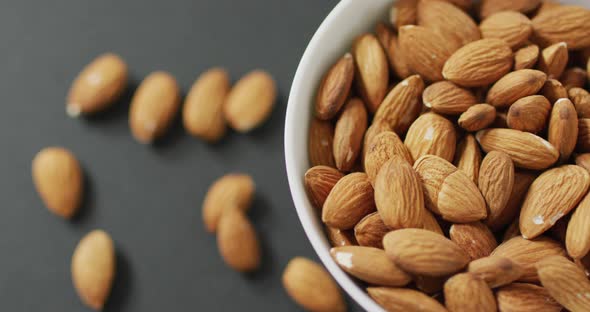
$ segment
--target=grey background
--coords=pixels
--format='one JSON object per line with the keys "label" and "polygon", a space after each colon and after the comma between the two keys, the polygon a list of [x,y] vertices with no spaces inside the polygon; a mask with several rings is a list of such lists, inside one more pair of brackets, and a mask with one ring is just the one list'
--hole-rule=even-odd
{"label": "grey background", "polygon": [[[118,258],[118,276],[106,311],[299,311],[285,294],[280,282],[281,271],[290,258],[301,255],[317,259],[301,228],[291,200],[284,167],[283,146],[283,123],[289,89],[299,60],[311,36],[337,0],[309,0],[287,1],[265,0],[176,0],[172,1],[150,0],[61,0],[47,1],[14,0],[0,2],[0,135],[1,142],[0,183],[2,202],[0,209],[0,309],[4,311],[84,311],[70,281],[70,256],[79,239],[93,228],[104,228],[116,242]],[[263,127],[248,135],[229,134],[221,144],[210,146],[185,134],[178,121],[163,141],[154,146],[143,146],[132,140],[127,123],[128,100],[134,87],[152,70],[167,70],[177,78],[185,92],[200,72],[217,65],[227,67],[234,81],[249,70],[263,68],[274,74],[281,92],[274,113]],[[201,202],[210,182],[232,170],[252,174],[258,186],[251,217],[261,238],[264,251],[263,269],[255,274],[241,275],[225,267],[218,255],[215,238],[205,232],[201,220]],[[76,154],[83,165],[87,179],[86,199],[79,216],[69,223],[47,212],[34,190],[30,175],[30,163],[36,152],[49,145],[64,145]],[[129,63],[133,87],[126,98],[106,113],[87,119],[66,118],[64,98],[71,81],[83,66],[96,56],[107,51],[117,52]]]}

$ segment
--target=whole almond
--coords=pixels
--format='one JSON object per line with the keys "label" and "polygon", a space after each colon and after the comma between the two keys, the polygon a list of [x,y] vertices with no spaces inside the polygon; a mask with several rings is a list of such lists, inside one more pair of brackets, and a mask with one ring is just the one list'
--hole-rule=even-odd
{"label": "whole almond", "polygon": [[482,0],[480,7],[480,15],[483,19],[497,12],[504,11],[515,11],[523,13],[528,13],[532,11],[537,8],[540,4],[542,0]]}
{"label": "whole almond", "polygon": [[228,174],[216,180],[209,188],[205,197],[202,210],[205,227],[207,231],[213,233],[217,231],[218,224],[221,217],[225,210],[229,210],[236,209],[246,211],[249,209],[254,195],[255,187],[254,181],[249,175],[235,173]]}
{"label": "whole almond", "polygon": [[386,234],[392,230],[384,223],[377,211],[366,216],[360,221],[356,225],[354,228],[355,237],[360,246],[364,246],[373,247],[383,249],[383,238]]}
{"label": "whole almond", "polygon": [[493,250],[498,246],[495,238],[489,228],[481,222],[471,222],[473,223],[457,224],[453,224],[449,231],[449,235],[450,239],[462,248],[470,257],[472,261],[481,258],[489,256]]}
{"label": "whole almond", "polygon": [[129,123],[132,133],[136,140],[142,143],[150,143],[164,134],[172,123],[179,109],[180,103],[180,90],[176,79],[168,73],[160,71],[152,73],[145,78],[137,89],[131,102],[129,117]]}
{"label": "whole almond", "polygon": [[481,34],[474,20],[465,12],[456,6],[446,1],[418,1],[418,16],[417,14],[418,25],[428,28],[438,33],[442,36],[455,43],[455,48],[458,48],[468,43],[481,39]]}
{"label": "whole almond", "polygon": [[351,171],[352,168],[361,152],[362,142],[367,126],[367,112],[363,103],[359,98],[352,98],[346,103],[340,116],[336,124],[334,135],[333,150],[336,166],[340,171]]}
{"label": "whole almond", "polygon": [[441,312],[447,311],[447,309],[436,300],[421,292],[412,289],[377,287],[369,287],[367,290],[368,294],[382,307],[387,311],[418,311]]}
{"label": "whole almond", "polygon": [[322,221],[331,227],[345,230],[351,229],[364,217],[375,210],[374,192],[366,174],[357,172],[349,174],[340,179],[332,189],[325,201],[322,211]]}
{"label": "whole almond", "polygon": [[539,58],[540,50],[538,46],[534,44],[529,45],[524,47],[515,52],[515,59],[514,70],[528,69],[532,69],[536,64]]}
{"label": "whole almond", "polygon": [[94,230],[87,234],[80,240],[73,253],[71,261],[71,273],[74,286],[80,298],[84,304],[93,309],[98,311],[102,310],[109,296],[115,275],[115,250],[113,242],[109,235],[105,232],[101,230]]}
{"label": "whole almond", "polygon": [[268,119],[274,107],[277,95],[277,89],[275,81],[267,72],[260,70],[255,70],[250,72],[238,80],[231,90],[227,97],[224,107],[224,116],[230,126],[235,130],[242,133],[250,131],[259,126]]}
{"label": "whole almond", "polygon": [[566,258],[562,256],[553,256],[539,261],[536,265],[541,283],[555,300],[569,310],[573,312],[590,311],[590,295],[590,282],[582,269],[577,266]]}
{"label": "whole almond", "polygon": [[421,98],[424,90],[424,83],[419,75],[413,75],[399,83],[390,91],[377,111],[375,115],[373,123],[378,122],[386,122],[398,135],[404,135],[410,126],[419,115],[422,108]]}
{"label": "whole almond", "polygon": [[537,312],[541,311],[546,312],[558,312],[562,310],[561,305],[556,302],[547,291],[545,288],[533,284],[519,283],[515,283],[502,287],[496,292],[496,296],[499,310],[505,312]]}
{"label": "whole almond", "polygon": [[389,68],[387,58],[383,49],[376,37],[371,34],[366,34],[357,38],[353,44],[352,53],[354,57],[356,68],[355,80],[367,107],[371,113],[375,113],[383,100],[388,90]]}
{"label": "whole almond", "polygon": [[462,113],[469,109],[472,106],[477,103],[477,100],[471,91],[457,86],[451,82],[447,81],[442,81],[433,84],[426,88],[422,96],[424,105],[437,113],[451,115],[457,115]]}
{"label": "whole almond", "polygon": [[[499,214],[496,215],[493,222],[487,221],[486,224],[495,232],[509,225],[511,221],[517,217],[520,211],[521,205],[531,184],[535,180],[536,176],[535,174],[527,171],[515,171],[514,178],[514,184],[507,203],[504,209],[501,210]],[[517,225],[515,229],[519,229]]]}
{"label": "whole almond", "polygon": [[217,232],[217,242],[220,254],[227,265],[233,269],[240,272],[248,272],[253,271],[259,268],[261,259],[261,253],[258,238],[252,225],[242,210],[238,209],[226,209],[219,221]]}
{"label": "whole almond", "polygon": [[495,298],[489,286],[482,280],[469,273],[461,273],[452,277],[445,283],[444,287],[445,305],[450,312],[467,311],[475,311],[490,312],[497,311]]}
{"label": "whole almond", "polygon": [[496,109],[493,105],[485,104],[477,104],[470,107],[459,117],[458,122],[459,126],[460,126],[467,131],[473,132],[478,131],[484,129],[493,124],[496,119]]}
{"label": "whole almond", "polygon": [[565,255],[565,251],[558,242],[546,237],[542,236],[532,239],[525,239],[521,236],[517,236],[501,244],[492,252],[492,256],[504,257],[511,260],[522,267],[523,271],[523,275],[518,280],[528,282],[537,282],[539,281],[536,269],[534,265],[539,261],[547,257],[558,255]]}
{"label": "whole almond", "polygon": [[479,176],[479,172],[482,159],[482,155],[476,140],[472,134],[467,134],[459,143],[456,150],[454,164],[458,169],[463,171],[471,180],[477,183]]}
{"label": "whole almond", "polygon": [[92,114],[106,109],[115,103],[124,91],[127,85],[128,68],[123,59],[117,55],[112,53],[106,53],[97,57],[80,72],[73,82],[68,93],[66,101],[66,111],[69,116],[76,117],[82,114]]}
{"label": "whole almond", "polygon": [[366,158],[366,156],[369,151],[370,144],[375,137],[380,134],[387,131],[391,132],[393,131],[387,122],[383,121],[374,121],[367,129],[363,141],[363,163]]}
{"label": "whole almond", "polygon": [[318,264],[305,258],[299,257],[295,257],[287,265],[282,276],[282,284],[288,294],[294,301],[307,310],[315,312],[342,312],[346,311],[346,304],[338,287],[335,282],[326,270]]}
{"label": "whole almond", "polygon": [[319,119],[328,120],[334,117],[340,110],[344,104],[347,97],[350,91],[354,75],[354,59],[350,53],[347,53],[335,63],[325,75],[320,85],[316,98],[316,115]]}
{"label": "whole almond", "polygon": [[539,70],[547,73],[548,77],[558,79],[563,73],[568,62],[568,54],[567,43],[561,42],[550,46],[546,48],[542,51],[538,66]]}
{"label": "whole almond", "polygon": [[569,158],[575,147],[578,136],[578,117],[574,106],[569,99],[564,98],[556,101],[552,109],[548,129],[548,141],[560,152],[560,162],[566,162]]}
{"label": "whole almond", "polygon": [[521,277],[523,273],[522,267],[511,260],[507,258],[495,256],[491,256],[478,259],[471,262],[468,266],[468,272],[485,281],[490,288],[494,288],[509,284]]}
{"label": "whole almond", "polygon": [[408,78],[412,74],[405,59],[405,56],[402,51],[399,45],[399,41],[397,36],[395,32],[388,26],[381,22],[379,22],[376,27],[375,31],[378,39],[380,42],[386,54],[391,68],[396,76],[402,79]]}
{"label": "whole almond", "polygon": [[411,25],[416,24],[417,20],[417,5],[418,1],[414,0],[398,0],[400,1],[395,1],[390,11],[390,23],[398,29],[405,25]]}
{"label": "whole almond", "polygon": [[568,69],[564,71],[560,78],[560,80],[567,90],[574,88],[582,88],[586,85],[587,79],[587,72],[583,69],[578,67],[574,67]]}
{"label": "whole almond", "polygon": [[583,153],[585,154],[580,154],[575,157],[575,161],[576,165],[580,166],[584,168],[588,171],[590,172],[590,153]]}
{"label": "whole almond", "polygon": [[441,235],[427,230],[419,229],[402,229],[388,233],[384,238],[383,242],[387,255],[391,259],[400,267],[405,271],[410,273],[431,276],[441,276],[454,273],[465,267],[469,261],[469,256],[455,243]]}
{"label": "whole almond", "polygon": [[404,143],[408,148],[414,160],[424,155],[436,155],[450,162],[454,157],[457,137],[455,127],[449,120],[435,113],[427,113],[422,115],[413,123],[409,129]]}
{"label": "whole almond", "polygon": [[59,147],[48,147],[38,152],[32,162],[32,178],[37,191],[46,207],[53,213],[64,218],[71,218],[76,212],[81,204],[84,190],[83,175],[81,167],[77,159],[69,150]]}
{"label": "whole almond", "polygon": [[537,133],[541,131],[545,128],[551,109],[551,105],[545,97],[541,95],[531,95],[520,99],[510,106],[507,116],[507,124],[512,129],[533,133]]}
{"label": "whole almond", "polygon": [[590,221],[590,196],[586,195],[574,211],[567,226],[565,245],[569,255],[574,259],[580,259],[587,255],[590,250],[590,229],[588,225]]}
{"label": "whole almond", "polygon": [[308,140],[308,147],[309,159],[312,166],[323,165],[335,168],[336,166],[333,152],[334,130],[334,125],[329,121],[323,121],[316,118],[312,118],[310,124]]}
{"label": "whole almond", "polygon": [[479,26],[483,38],[495,38],[504,40],[513,49],[520,47],[526,42],[533,32],[532,23],[525,14],[513,11],[501,11],[491,15],[482,21]]}
{"label": "whole almond", "polygon": [[569,48],[574,50],[590,46],[590,10],[579,6],[567,5],[562,5],[548,10],[544,10],[532,19],[535,37],[541,41],[546,43],[553,44],[561,42],[565,42]]}
{"label": "whole almond", "polygon": [[[590,93],[582,88],[571,88],[568,92],[569,97],[575,106],[577,113],[579,118],[590,118]],[[563,97],[567,97],[567,95]]]}
{"label": "whole almond", "polygon": [[414,163],[413,159],[408,149],[397,135],[393,132],[389,131],[385,131],[375,136],[369,145],[364,160],[364,168],[372,184],[374,184],[378,173],[384,163],[385,163],[395,155],[400,156],[411,165]]}
{"label": "whole almond", "polygon": [[578,120],[578,135],[576,147],[576,150],[583,153],[590,152],[590,119],[588,118],[582,118]]}
{"label": "whole almond", "polygon": [[488,93],[486,102],[498,108],[503,108],[511,106],[513,103],[522,98],[536,94],[543,86],[547,78],[547,75],[541,71],[528,69],[524,69],[512,72],[503,77],[494,84]]}
{"label": "whole almond", "polygon": [[477,132],[476,138],[484,151],[488,152],[495,150],[504,152],[510,156],[517,167],[529,169],[538,170],[547,168],[555,163],[559,156],[559,152],[551,144],[540,137],[530,133],[511,129],[488,129]]}
{"label": "whole almond", "polygon": [[515,172],[513,163],[509,155],[503,152],[497,151],[490,151],[485,157],[482,162],[479,175],[478,186],[486,202],[488,210],[488,216],[484,223],[492,225],[497,224],[499,216],[503,215],[503,210],[505,209],[511,194],[514,183],[514,178]]}
{"label": "whole almond", "polygon": [[363,281],[373,285],[384,286],[392,286],[397,287],[407,285],[411,280],[412,277],[395,265],[387,256],[384,250],[372,247],[352,246],[332,248],[330,253],[335,262],[346,272]]}
{"label": "whole almond", "polygon": [[332,246],[338,247],[345,246],[351,246],[358,245],[355,238],[353,233],[349,230],[342,230],[330,227],[326,227],[326,232]]}
{"label": "whole almond", "polygon": [[202,74],[194,83],[187,95],[183,108],[182,116],[185,129],[192,135],[203,139],[210,142],[216,142],[226,133],[226,126],[223,114],[223,107],[225,100],[230,88],[229,76],[225,70],[220,68],[213,68]]}
{"label": "whole almond", "polygon": [[315,166],[311,168],[306,172],[304,177],[306,190],[315,207],[318,209],[322,208],[328,195],[334,186],[344,175],[336,169],[329,167],[319,165],[321,166]]}
{"label": "whole almond", "polygon": [[[565,165],[560,167],[554,168],[546,171],[535,180],[530,187],[521,208],[520,221],[520,228],[521,232],[525,238],[530,239],[534,238],[541,234],[552,226],[562,217],[570,212],[578,203],[586,193],[590,184],[590,175],[586,170],[581,167],[573,165]],[[561,187],[566,184],[568,187]]]}
{"label": "whole almond", "polygon": [[503,40],[497,39],[482,39],[468,44],[456,51],[444,64],[443,73],[444,78],[464,87],[472,87],[485,86],[495,82],[509,72],[513,65],[513,54],[511,49]]}
{"label": "whole almond", "polygon": [[547,79],[543,87],[540,92],[540,94],[546,97],[550,102],[550,103],[554,103],[558,100],[562,98],[568,98],[568,93],[564,86],[558,80],[554,79]]}

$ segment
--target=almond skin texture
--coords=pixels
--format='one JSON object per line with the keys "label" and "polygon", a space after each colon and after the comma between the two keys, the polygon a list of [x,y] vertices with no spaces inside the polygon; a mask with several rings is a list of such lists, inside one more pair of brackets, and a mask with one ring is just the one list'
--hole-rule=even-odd
{"label": "almond skin texture", "polygon": [[513,283],[499,289],[496,294],[499,310],[505,312],[558,312],[562,310],[561,305],[556,302],[547,291],[545,288],[533,284],[519,283]]}
{"label": "almond skin texture", "polygon": [[411,276],[396,266],[387,256],[384,250],[370,247],[353,246],[332,248],[330,253],[335,262],[346,272],[363,281],[373,285],[386,286],[391,286],[395,287],[404,286],[411,281]]}
{"label": "almond skin texture", "polygon": [[566,69],[560,78],[560,80],[567,90],[574,88],[582,88],[586,85],[587,77],[587,73],[584,69],[577,67]]}
{"label": "almond skin texture", "polygon": [[486,224],[494,225],[498,223],[498,217],[502,215],[510,197],[514,182],[514,178],[515,172],[513,163],[510,157],[505,153],[498,151],[490,151],[483,160],[480,170],[478,185],[486,202],[488,210],[488,218],[485,220]]}
{"label": "almond skin texture", "polygon": [[569,310],[574,312],[590,311],[590,297],[585,295],[590,293],[590,283],[583,270],[563,256],[554,256],[539,261],[536,265],[541,283],[555,300]]}
{"label": "almond skin texture", "polygon": [[334,117],[340,110],[344,104],[347,97],[350,91],[354,75],[354,60],[351,54],[347,53],[337,62],[333,65],[324,77],[318,91],[316,99],[316,115],[319,119],[328,120]]}
{"label": "almond skin texture", "polygon": [[423,102],[426,107],[430,108],[437,113],[451,115],[458,115],[464,112],[477,103],[476,97],[468,90],[457,86],[451,82],[445,81],[441,81],[431,85],[424,90],[423,97]]}
{"label": "almond skin texture", "polygon": [[548,79],[543,87],[540,92],[540,94],[546,97],[550,102],[550,103],[554,103],[558,100],[562,98],[568,98],[568,93],[564,86],[558,80],[554,79]]}
{"label": "almond skin texture", "polygon": [[348,230],[342,230],[334,228],[326,227],[326,231],[328,238],[330,241],[332,246],[338,247],[345,246],[351,246],[358,245],[352,232]]}
{"label": "almond skin texture", "polygon": [[344,106],[343,111],[336,124],[334,135],[333,150],[336,166],[339,170],[347,172],[351,170],[361,152],[362,142],[367,126],[367,112],[364,105],[360,99],[353,98]]}
{"label": "almond skin texture", "polygon": [[416,24],[417,20],[417,0],[401,0],[395,2],[392,7],[390,13],[390,23],[398,29],[405,25],[411,25]]}
{"label": "almond skin texture", "polygon": [[375,212],[368,215],[358,222],[354,228],[354,232],[356,240],[358,241],[359,245],[364,246],[373,247],[383,249],[383,237],[392,230],[388,226],[384,224],[382,219],[378,212]]}
{"label": "almond skin texture", "polygon": [[375,115],[373,123],[378,122],[385,122],[399,135],[405,134],[409,127],[418,117],[422,108],[421,98],[424,90],[424,83],[419,75],[413,75],[399,83],[390,91],[379,108]]}
{"label": "almond skin texture", "polygon": [[398,311],[418,311],[441,312],[447,311],[448,310],[436,300],[421,292],[412,289],[377,287],[371,287],[366,290],[372,298],[384,309],[389,312]]}
{"label": "almond skin texture", "polygon": [[329,194],[324,204],[322,212],[322,221],[328,225],[328,226],[344,230],[351,229],[364,217],[375,210],[374,193],[373,189],[365,173],[352,173],[345,176],[338,181]]}
{"label": "almond skin texture", "polygon": [[590,151],[590,119],[586,118],[582,118],[578,120],[578,138],[576,148],[577,151],[585,153]]}
{"label": "almond skin texture", "polygon": [[487,226],[480,222],[472,222],[474,223],[458,224],[453,224],[450,229],[449,233],[450,239],[458,245],[470,256],[471,260],[475,260],[484,257],[489,256],[493,250],[497,247],[497,243],[492,233]]}
{"label": "almond skin texture", "polygon": [[588,225],[590,221],[590,196],[586,195],[574,211],[567,226],[567,229],[565,243],[568,254],[574,259],[580,259],[587,255],[590,250],[590,229]]}
{"label": "almond skin texture", "polygon": [[463,311],[473,311],[492,312],[496,311],[496,304],[494,295],[491,290],[485,282],[469,273],[461,273],[450,278],[444,285],[445,305],[450,312]]}
{"label": "almond skin texture", "polygon": [[333,154],[334,126],[330,121],[322,121],[313,117],[310,123],[308,147],[309,151],[309,159],[312,166],[323,165],[335,168],[336,166]]}
{"label": "almond skin texture", "polygon": [[419,177],[412,167],[413,166],[400,156],[393,156],[380,169],[375,181],[375,204],[384,223],[391,228],[423,228],[424,203],[422,185]]}
{"label": "almond skin texture", "polygon": [[539,261],[547,257],[558,255],[565,255],[565,251],[558,242],[543,236],[533,239],[525,239],[521,236],[517,236],[501,244],[493,251],[492,256],[497,256],[506,258],[511,260],[522,267],[523,271],[523,275],[518,280],[528,282],[537,282],[539,281],[536,269],[534,265]]}
{"label": "almond skin texture", "polygon": [[577,113],[579,118],[590,118],[590,93],[582,88],[573,88],[568,91],[569,97],[575,106]]}
{"label": "almond skin texture", "polygon": [[528,13],[532,11],[537,8],[540,4],[542,0],[483,0],[480,6],[480,15],[483,19],[497,12],[504,11],[515,11],[523,13]]}
{"label": "almond skin texture", "polygon": [[544,10],[532,19],[535,37],[541,41],[551,44],[561,42],[565,42],[569,49],[574,50],[590,46],[590,11],[582,7],[570,5],[562,5],[548,10]]}
{"label": "almond skin texture", "polygon": [[282,283],[287,293],[294,301],[307,310],[315,312],[342,312],[346,311],[346,304],[338,287],[335,282],[326,270],[318,264],[305,258],[300,257],[296,257],[289,262],[283,273],[282,279]]}
{"label": "almond skin texture", "polygon": [[374,184],[376,177],[384,163],[385,163],[395,155],[401,156],[403,159],[411,165],[413,164],[413,159],[408,149],[397,135],[393,132],[389,131],[385,131],[375,136],[369,146],[365,156],[364,163],[365,170],[372,184]]}
{"label": "almond skin texture", "polygon": [[484,257],[471,262],[468,266],[468,272],[485,281],[490,288],[494,288],[509,284],[521,277],[523,273],[522,267],[509,259],[507,258],[494,256],[492,257]]}
{"label": "almond skin texture", "polygon": [[252,225],[242,210],[236,209],[229,209],[224,211],[218,225],[217,236],[217,242],[220,254],[227,265],[238,272],[250,272],[256,270],[260,266],[261,254],[259,243],[256,233]]}
{"label": "almond skin texture", "polygon": [[550,78],[558,79],[564,71],[569,59],[568,52],[568,48],[566,44],[562,42],[560,42],[546,48],[542,51],[538,66],[539,70],[545,72],[548,76]]}
{"label": "almond skin texture", "polygon": [[76,117],[82,114],[86,115],[96,113],[104,110],[114,104],[124,91],[127,85],[128,72],[127,65],[121,57],[112,53],[105,53],[96,58],[81,71],[73,82],[68,94],[66,101],[66,111],[69,116]]}
{"label": "almond skin texture", "polygon": [[456,145],[456,131],[453,124],[445,118],[435,113],[427,113],[420,116],[411,126],[406,136],[405,143],[413,158],[417,159],[424,155],[436,155],[450,162],[454,157]]}
{"label": "almond skin texture", "polygon": [[537,45],[531,44],[516,51],[515,55],[515,59],[514,70],[528,69],[532,69],[536,64],[539,58],[540,53],[540,49]]}
{"label": "almond skin texture", "polygon": [[115,275],[115,250],[113,242],[109,235],[105,232],[101,230],[94,230],[82,238],[75,249],[71,261],[71,273],[74,286],[83,303],[94,310],[101,311],[109,295]]}
{"label": "almond skin texture", "polygon": [[35,157],[32,162],[32,178],[37,191],[46,207],[53,213],[64,218],[71,218],[76,212],[81,204],[84,189],[83,180],[83,174],[79,162],[73,154],[65,148],[57,147],[48,147],[40,151]]}
{"label": "almond skin texture", "polygon": [[586,193],[590,184],[590,175],[586,170],[581,167],[573,165],[565,165],[544,172],[534,181],[530,187],[522,205],[519,224],[521,232],[525,238],[530,239],[537,237],[552,226],[562,217],[570,212],[578,203]]}
{"label": "almond skin texture", "polygon": [[388,233],[384,238],[383,242],[387,255],[391,259],[400,267],[405,271],[410,273],[431,276],[442,276],[454,273],[465,267],[469,261],[469,257],[457,244],[446,238],[440,235],[430,231],[421,229],[402,229]]}
{"label": "almond skin texture", "polygon": [[477,132],[476,138],[484,151],[488,152],[495,150],[504,152],[510,156],[517,167],[528,169],[538,170],[545,169],[552,165],[558,160],[559,152],[551,144],[540,137],[530,133],[511,129],[488,129]]}
{"label": "almond skin texture", "polygon": [[203,203],[203,218],[206,230],[211,233],[217,232],[218,224],[220,219],[225,210],[238,209],[244,211],[248,210],[254,196],[255,186],[254,182],[249,175],[235,173],[233,174],[228,174],[220,178],[213,183],[208,190]]}
{"label": "almond skin texture", "polygon": [[[526,171],[515,171],[514,178],[514,184],[507,203],[504,209],[501,210],[499,214],[496,215],[493,222],[487,221],[486,223],[495,233],[510,224],[510,222],[516,218],[520,211],[521,205],[532,182],[536,179],[536,175],[534,173]],[[517,230],[518,226],[516,226]]]}
{"label": "almond skin texture", "polygon": [[504,108],[508,107],[521,98],[536,94],[543,86],[547,78],[547,75],[541,71],[528,69],[524,69],[509,73],[494,84],[487,94],[487,102],[497,108]]}
{"label": "almond skin texture", "polygon": [[147,144],[162,136],[170,126],[174,119],[179,109],[180,103],[180,91],[176,79],[168,73],[160,71],[149,74],[143,81],[137,89],[132,100],[129,115],[129,124],[133,135],[137,141]]}
{"label": "almond skin texture", "polygon": [[496,109],[493,105],[485,104],[478,104],[474,105],[467,109],[459,118],[458,123],[460,127],[467,131],[472,132],[478,131],[484,129],[493,124],[496,118]]}
{"label": "almond skin texture", "polygon": [[209,142],[214,142],[219,141],[226,132],[226,126],[223,114],[223,106],[230,89],[229,75],[224,69],[218,68],[213,68],[202,74],[195,82],[187,95],[183,108],[182,116],[185,129],[192,135],[203,139]]}
{"label": "almond skin texture", "polygon": [[355,80],[369,111],[372,113],[376,112],[379,106],[383,100],[388,89],[389,69],[387,58],[384,51],[376,37],[371,34],[366,34],[357,38],[353,45],[352,52],[356,66]]}
{"label": "almond skin texture", "polygon": [[473,19],[461,9],[447,1],[418,1],[418,25],[423,26],[432,30],[447,38],[455,43],[454,47],[458,48],[468,43],[481,39],[481,35],[479,30]]}
{"label": "almond skin texture", "polygon": [[456,51],[446,62],[443,69],[443,74],[444,78],[458,85],[466,87],[474,87],[485,86],[493,83],[508,73],[513,65],[513,54],[511,49],[503,40],[497,39],[482,39],[468,44]]}
{"label": "almond skin texture", "polygon": [[479,172],[482,159],[481,151],[477,142],[472,134],[467,134],[469,135],[465,135],[461,142],[457,146],[457,150],[455,156],[454,164],[458,169],[463,171],[471,180],[477,183],[479,176]]}
{"label": "almond skin texture", "polygon": [[274,107],[277,95],[277,89],[275,81],[269,73],[261,70],[255,70],[250,72],[238,80],[231,90],[227,97],[224,107],[224,115],[229,125],[235,130],[242,133],[248,132],[264,123],[270,116]]}
{"label": "almond skin texture", "polygon": [[548,129],[548,141],[560,152],[560,162],[566,162],[575,148],[578,135],[578,117],[574,106],[569,99],[560,99],[555,103],[551,112]]}
{"label": "almond skin texture", "polygon": [[370,145],[375,137],[380,134],[384,132],[391,132],[393,131],[387,122],[380,121],[376,121],[371,124],[365,133],[363,141],[363,160],[366,159],[367,153],[368,155]]}
{"label": "almond skin texture", "polygon": [[444,236],[445,235],[441,228],[441,227],[434,215],[428,210],[425,210],[423,222],[423,229],[428,230],[433,232]]}
{"label": "almond skin texture", "polygon": [[541,95],[533,95],[531,96],[523,97],[510,106],[507,117],[508,126],[513,129],[527,132],[536,133],[540,132],[545,128],[551,109],[551,105],[545,97]]}
{"label": "almond skin texture", "polygon": [[483,38],[496,38],[506,41],[509,46],[514,49],[523,45],[528,39],[533,32],[532,24],[528,17],[521,13],[513,11],[503,11],[490,15],[489,17],[482,21],[479,27]]}
{"label": "almond skin texture", "polygon": [[305,186],[308,194],[315,207],[318,209],[322,208],[328,195],[334,186],[344,175],[336,169],[325,166],[314,166],[307,171],[304,178],[305,182]]}
{"label": "almond skin texture", "polygon": [[375,31],[378,38],[386,54],[389,61],[390,66],[396,76],[402,79],[408,78],[412,74],[405,60],[405,57],[402,52],[399,46],[398,38],[395,32],[388,26],[381,22],[379,22],[376,27]]}

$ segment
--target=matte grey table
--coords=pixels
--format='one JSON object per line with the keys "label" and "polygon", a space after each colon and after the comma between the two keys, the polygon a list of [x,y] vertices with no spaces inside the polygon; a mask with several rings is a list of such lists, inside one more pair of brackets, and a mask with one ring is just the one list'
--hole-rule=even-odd
{"label": "matte grey table", "polygon": [[[0,185],[2,204],[0,211],[0,310],[5,311],[84,311],[70,280],[70,256],[79,239],[92,229],[103,228],[111,234],[117,245],[117,279],[106,311],[293,311],[300,310],[285,294],[280,281],[282,270],[290,258],[301,255],[317,259],[299,223],[288,189],[283,153],[283,124],[289,88],[300,58],[311,36],[337,0],[278,1],[274,0],[177,0],[171,1],[141,0],[58,0],[54,1],[9,0],[0,2],[0,135],[2,146]],[[173,74],[186,92],[198,74],[212,66],[220,65],[228,69],[234,81],[251,69],[262,68],[274,74],[280,90],[279,99],[270,120],[261,128],[247,135],[231,133],[218,145],[210,146],[187,135],[178,121],[163,141],[153,146],[140,145],[131,138],[127,122],[129,94],[117,107],[97,117],[86,119],[69,119],[64,112],[64,98],[70,83],[81,68],[97,55],[107,51],[117,52],[128,62],[134,87],[152,70],[167,70]],[[234,170],[252,174],[258,186],[251,216],[262,241],[264,256],[262,271],[249,275],[241,275],[224,266],[217,252],[215,237],[206,233],[201,220],[201,201],[210,183],[219,176]],[[70,223],[47,212],[34,190],[30,175],[31,160],[37,151],[48,145],[61,145],[70,149],[79,157],[87,176],[86,200],[79,216]]]}

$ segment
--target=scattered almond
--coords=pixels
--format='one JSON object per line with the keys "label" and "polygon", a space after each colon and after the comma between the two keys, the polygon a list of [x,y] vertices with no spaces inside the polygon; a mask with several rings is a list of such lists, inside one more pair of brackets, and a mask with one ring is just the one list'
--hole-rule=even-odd
{"label": "scattered almond", "polygon": [[413,75],[400,82],[390,91],[377,111],[373,122],[386,122],[397,134],[401,135],[405,134],[409,127],[418,117],[422,108],[421,98],[424,90],[424,83],[419,75]]}
{"label": "scattered almond", "polygon": [[543,87],[540,92],[540,94],[546,97],[550,102],[550,103],[554,103],[558,100],[562,98],[568,98],[568,93],[564,86],[558,80],[554,79],[547,79]]}
{"label": "scattered almond", "polygon": [[247,175],[234,173],[225,175],[214,182],[210,187],[205,196],[202,210],[204,223],[206,230],[212,233],[217,231],[219,221],[225,210],[229,210],[236,209],[246,211],[249,209],[254,195],[255,185],[251,177]]}
{"label": "scattered almond", "polygon": [[528,17],[521,13],[514,11],[501,11],[491,15],[482,21],[479,27],[483,38],[495,38],[503,40],[513,49],[520,47],[526,42],[533,32],[532,24]]}
{"label": "scattered almond", "polygon": [[512,72],[503,77],[494,84],[488,93],[486,102],[498,108],[502,108],[509,107],[518,100],[522,98],[536,94],[543,86],[548,76],[539,70],[523,69]]}
{"label": "scattered almond", "polygon": [[543,259],[536,264],[540,280],[542,284],[553,298],[567,309],[573,312],[590,311],[590,283],[583,270],[563,256],[554,256]]}
{"label": "scattered almond", "polygon": [[521,48],[515,53],[515,57],[514,70],[529,69],[534,68],[539,58],[540,50],[538,46],[533,44],[531,44],[522,48]]}
{"label": "scattered almond", "polygon": [[452,123],[444,117],[434,113],[427,113],[420,116],[412,125],[409,129],[404,142],[410,152],[413,159],[417,159],[424,155],[436,155],[450,162],[454,157],[456,145],[456,131]]}
{"label": "scattered almond", "polygon": [[256,270],[260,266],[261,258],[261,252],[257,236],[255,230],[243,211],[239,209],[226,209],[219,221],[217,232],[217,242],[220,254],[227,265],[237,271],[242,272],[248,272]]}
{"label": "scattered almond", "polygon": [[346,53],[339,61],[334,64],[324,77],[318,91],[316,98],[316,115],[319,119],[326,120],[333,118],[340,110],[344,104],[347,97],[350,91],[354,75],[354,59],[350,53]]}
{"label": "scattered almond", "polygon": [[471,91],[457,86],[451,82],[447,81],[442,81],[433,84],[426,88],[422,96],[424,105],[437,113],[451,115],[458,115],[468,110],[472,106],[476,104],[477,100]]}
{"label": "scattered almond", "polygon": [[578,136],[578,117],[574,106],[571,101],[566,98],[556,101],[551,112],[548,129],[548,141],[560,152],[560,162],[564,162],[568,160],[575,147]]}
{"label": "scattered almond", "polygon": [[462,113],[458,121],[459,126],[468,131],[472,132],[481,130],[486,128],[492,124],[496,119],[496,109],[494,106],[487,104],[476,104],[467,109],[464,113]]}
{"label": "scattered almond", "polygon": [[539,70],[543,71],[547,74],[549,78],[553,78],[558,79],[563,73],[568,62],[568,47],[566,43],[562,42],[550,46],[544,49],[541,54],[538,65]]}
{"label": "scattered almond", "polygon": [[478,185],[486,202],[488,210],[488,216],[484,223],[493,226],[497,224],[499,216],[503,215],[511,194],[514,183],[515,172],[513,163],[510,157],[505,153],[498,151],[490,151],[483,160],[480,170]]}
{"label": "scattered almond", "polygon": [[512,129],[534,133],[539,133],[545,128],[551,109],[551,105],[545,97],[541,95],[531,95],[520,99],[510,106],[507,116],[507,124]]}

